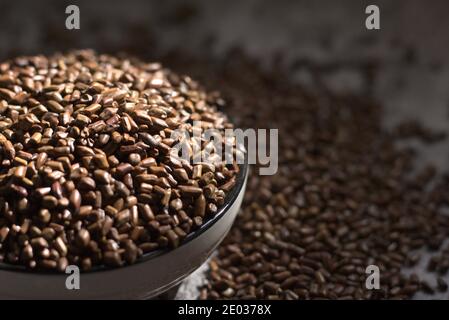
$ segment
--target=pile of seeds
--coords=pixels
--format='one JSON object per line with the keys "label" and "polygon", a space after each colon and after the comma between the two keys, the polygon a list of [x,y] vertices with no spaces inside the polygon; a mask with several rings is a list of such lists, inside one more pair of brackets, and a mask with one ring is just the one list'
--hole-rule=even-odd
{"label": "pile of seeds", "polygon": [[[440,212],[449,202],[447,179],[431,186],[435,170],[429,166],[414,174],[414,150],[396,148],[395,143],[399,138],[422,133],[424,130],[409,130],[410,124],[390,133],[381,127],[382,107],[363,97],[334,95],[325,90],[322,94],[310,93],[300,86],[289,83],[287,74],[282,71],[262,72],[260,66],[235,53],[228,58],[229,63],[218,67],[213,73],[200,68],[204,63],[190,64],[196,76],[208,78],[211,85],[220,88],[228,102],[227,113],[234,116],[240,127],[263,128],[279,128],[279,172],[273,176],[257,176],[257,170],[252,170],[242,210],[229,234],[211,262],[206,285],[200,291],[200,299],[395,299],[410,298],[418,291],[446,290],[447,286],[440,278],[437,289],[414,274],[407,274],[403,271],[419,262],[419,249],[437,250],[449,234],[449,217]],[[380,268],[380,289],[366,289],[366,269],[371,264]],[[442,276],[448,270],[443,265],[447,258],[437,257],[438,267]]]}
{"label": "pile of seeds", "polygon": [[[190,158],[197,156],[192,150],[211,150],[201,135],[207,127],[221,131],[232,126],[224,115],[216,110],[223,102],[218,95],[207,93],[191,78],[180,76],[165,69],[158,63],[145,63],[132,59],[121,59],[106,55],[97,55],[91,51],[76,51],[65,55],[22,57],[0,64],[0,262],[23,265],[29,268],[43,268],[63,271],[68,264],[76,264],[87,270],[97,265],[119,266],[133,263],[143,254],[163,247],[177,247],[187,235],[202,225],[205,220],[214,215],[235,183],[238,166],[207,162],[194,164],[188,159],[176,157],[171,151],[178,141],[170,134],[176,129],[192,134],[192,130],[200,130],[200,140],[181,138],[189,147]],[[193,128],[193,121],[201,121],[201,126]]]}

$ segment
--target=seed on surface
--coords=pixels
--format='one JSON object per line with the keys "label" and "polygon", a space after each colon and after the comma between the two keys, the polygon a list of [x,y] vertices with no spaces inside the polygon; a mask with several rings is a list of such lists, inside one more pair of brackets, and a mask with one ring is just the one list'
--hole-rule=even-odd
{"label": "seed on surface", "polygon": [[[432,178],[431,170],[415,175],[414,168],[415,154],[396,147],[402,136],[423,138],[423,130],[414,125],[402,126],[398,132],[385,129],[381,122],[384,117],[381,107],[363,95],[317,94],[289,81],[290,74],[273,68],[273,72],[262,70],[250,59],[241,54],[236,54],[224,75],[219,68],[202,73],[227,90],[230,103],[225,104],[227,112],[238,119],[242,126],[257,128],[276,127],[279,131],[279,168],[276,175],[261,177],[252,171],[249,178],[242,208],[228,235],[209,264],[208,283],[199,291],[204,299],[376,299],[411,299],[420,288],[420,278],[403,272],[414,251],[428,247],[438,250],[438,257],[429,260],[429,269],[439,274],[448,270],[447,259],[441,239],[447,239],[448,215],[441,204],[446,203],[448,183],[437,176]],[[197,186],[201,186],[207,200],[216,199],[213,203],[206,203],[206,213],[217,211],[223,196],[218,194],[219,190],[227,192],[238,180],[228,179],[226,171],[204,167]],[[380,266],[381,274],[381,290],[367,290],[365,268],[372,264]],[[189,185],[193,175],[194,168],[183,183],[175,170],[173,175],[181,185]],[[192,218],[193,228],[202,224],[202,218],[198,216]],[[194,71],[201,67],[203,61],[191,66]],[[251,106],[247,114],[241,115],[246,106]],[[195,109],[195,103],[190,100],[188,108]],[[326,95],[332,103],[322,102]],[[337,114],[352,115],[346,119]]]}

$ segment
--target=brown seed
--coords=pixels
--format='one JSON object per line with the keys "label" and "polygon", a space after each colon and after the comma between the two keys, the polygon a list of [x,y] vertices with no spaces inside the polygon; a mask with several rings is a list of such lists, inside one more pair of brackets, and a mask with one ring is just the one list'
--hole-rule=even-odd
{"label": "brown seed", "polygon": [[175,177],[181,182],[187,182],[189,179],[188,175],[185,169],[181,168],[179,169],[175,169],[174,172]]}
{"label": "brown seed", "polygon": [[47,195],[43,197],[42,202],[42,206],[45,208],[52,209],[57,207],[58,203],[58,201],[56,197],[49,195]]}
{"label": "brown seed", "polygon": [[57,265],[58,271],[63,272],[65,272],[67,267],[68,267],[68,262],[67,258],[63,257],[61,257],[58,261]]}
{"label": "brown seed", "polygon": [[67,255],[68,251],[66,244],[65,244],[63,239],[61,237],[57,237],[55,241],[55,247],[63,258],[64,257]]}
{"label": "brown seed", "polygon": [[47,102],[47,106],[49,110],[54,111],[52,112],[60,113],[64,112],[64,107],[60,104],[57,102],[53,100],[51,100]]}
{"label": "brown seed", "polygon": [[0,229],[0,243],[4,242],[8,235],[10,230],[8,227],[5,226]]}
{"label": "brown seed", "polygon": [[78,232],[76,240],[78,244],[82,247],[86,247],[89,244],[90,240],[90,236],[89,231],[86,230],[86,229],[82,229]]}
{"label": "brown seed", "polygon": [[47,248],[48,246],[48,242],[43,237],[39,237],[31,240],[31,244],[32,246],[40,249]]}
{"label": "brown seed", "polygon": [[41,209],[38,216],[39,220],[45,223],[46,223],[50,222],[51,218],[51,215],[48,209]]}
{"label": "brown seed", "polygon": [[200,216],[198,217],[204,218],[206,209],[206,200],[203,194],[200,195],[200,196],[196,198],[195,203],[195,216]]}
{"label": "brown seed", "polygon": [[117,173],[121,176],[125,175],[125,174],[129,173],[133,170],[132,166],[128,163],[122,163],[115,169],[117,169]]}
{"label": "brown seed", "polygon": [[14,172],[14,176],[20,179],[24,178],[26,174],[27,170],[27,167],[25,166],[20,166],[16,167],[16,168]]}
{"label": "brown seed", "polygon": [[170,245],[171,246],[174,248],[178,247],[180,241],[178,236],[174,231],[170,229],[166,234],[167,237]]}
{"label": "brown seed", "polygon": [[89,177],[82,177],[78,183],[78,188],[81,190],[94,190],[96,186],[96,185],[95,181],[91,178]]}
{"label": "brown seed", "polygon": [[155,220],[154,219],[155,217],[153,212],[151,208],[148,204],[144,204],[146,205],[140,205],[139,207],[139,211],[144,219],[147,221]]}
{"label": "brown seed", "polygon": [[44,152],[43,152],[39,154],[36,159],[36,169],[40,169],[45,163],[48,157],[48,155]]}
{"label": "brown seed", "polygon": [[42,138],[42,134],[40,132],[36,132],[31,136],[30,140],[35,144],[39,144],[41,142]]}
{"label": "brown seed", "polygon": [[115,251],[108,251],[104,253],[104,258],[103,256],[104,263],[108,266],[115,267],[119,267],[122,265],[122,261],[121,257],[119,253]]}
{"label": "brown seed", "polygon": [[170,202],[170,206],[173,210],[178,211],[182,209],[183,204],[181,199],[177,198],[178,199],[174,199]]}
{"label": "brown seed", "polygon": [[74,189],[71,194],[69,199],[72,206],[77,210],[80,208],[81,204],[81,196],[80,192],[76,189]]}
{"label": "brown seed", "polygon": [[125,250],[124,257],[126,261],[130,264],[132,264],[137,260],[138,254],[138,249],[136,245],[134,243],[130,242],[126,244]]}
{"label": "brown seed", "polygon": [[28,244],[22,249],[21,258],[23,260],[27,261],[31,260],[34,256],[33,250],[32,246]]}
{"label": "brown seed", "polygon": [[84,111],[85,112],[88,114],[94,114],[98,112],[101,108],[101,105],[97,103],[95,103],[85,108]]}
{"label": "brown seed", "polygon": [[159,247],[159,244],[157,243],[151,242],[147,242],[139,245],[139,248],[145,253],[150,252]]}
{"label": "brown seed", "polygon": [[58,265],[57,261],[46,259],[39,261],[39,266],[45,269],[55,269]]}
{"label": "brown seed", "polygon": [[126,210],[120,211],[117,215],[116,221],[117,227],[118,227],[129,221],[130,217],[130,210],[128,209],[124,209]]}
{"label": "brown seed", "polygon": [[96,154],[98,155],[95,155],[93,159],[94,159],[95,162],[100,169],[108,169],[109,167],[109,163],[105,155],[101,154]]}
{"label": "brown seed", "polygon": [[179,188],[181,191],[183,195],[188,196],[194,196],[194,197],[198,196],[202,194],[202,189],[197,187],[192,186],[180,185]]}
{"label": "brown seed", "polygon": [[111,182],[111,178],[109,173],[107,171],[98,169],[94,171],[94,176],[97,182],[104,184],[108,184]]}
{"label": "brown seed", "polygon": [[92,206],[87,205],[79,207],[78,214],[81,217],[86,217],[90,215],[92,211]]}
{"label": "brown seed", "polygon": [[129,156],[129,163],[134,166],[140,163],[141,159],[140,155],[136,153],[131,153]]}

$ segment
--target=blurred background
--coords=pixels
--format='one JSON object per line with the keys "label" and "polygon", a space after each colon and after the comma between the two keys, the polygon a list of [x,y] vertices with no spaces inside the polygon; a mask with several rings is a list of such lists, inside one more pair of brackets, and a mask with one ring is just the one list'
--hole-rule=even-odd
{"label": "blurred background", "polygon": [[[384,121],[385,126],[392,126],[403,120],[417,119],[430,128],[448,132],[449,108],[449,68],[447,63],[449,55],[449,4],[446,0],[427,2],[417,0],[373,1],[348,0],[343,2],[300,0],[259,1],[253,0],[235,1],[83,1],[40,0],[35,2],[17,0],[0,2],[0,60],[18,55],[47,54],[71,49],[90,48],[109,53],[125,52],[150,60],[156,60],[174,50],[199,57],[223,58],[230,49],[238,47],[264,64],[276,63],[289,70],[292,78],[313,90],[318,72],[320,81],[334,91],[355,93],[379,100],[386,109]],[[430,161],[441,169],[447,168],[449,145],[446,141],[425,146],[416,141],[410,142],[420,149],[419,158],[422,162]],[[365,7],[374,3],[380,7],[380,30],[366,30],[365,25]],[[67,30],[65,8],[71,4],[80,6],[81,30]],[[190,289],[201,280],[201,272],[192,277],[178,297],[191,297]]]}
{"label": "blurred background", "polygon": [[[395,124],[399,118],[422,119],[426,124],[445,131],[447,126],[449,94],[448,87],[449,70],[446,63],[449,55],[448,23],[449,4],[443,0],[429,3],[417,0],[371,1],[348,0],[343,3],[325,0],[235,1],[124,1],[108,0],[87,1],[43,0],[33,2],[21,0],[11,1],[2,1],[0,9],[3,14],[0,20],[0,59],[26,54],[50,53],[76,48],[93,48],[101,52],[117,53],[121,51],[141,56],[147,59],[155,59],[172,50],[177,49],[190,54],[219,57],[231,48],[238,47],[265,62],[277,59],[287,66],[295,66],[292,76],[306,85],[310,82],[310,67],[318,71],[325,84],[338,91],[359,92],[380,98],[387,109],[386,125]],[[81,30],[66,30],[65,25],[65,8],[71,3],[79,6],[81,14]],[[380,7],[380,30],[366,30],[365,25],[365,9],[371,3]],[[437,157],[443,152],[449,155],[449,147],[442,151],[440,145],[434,145],[424,154],[440,167],[444,167],[448,157]]]}

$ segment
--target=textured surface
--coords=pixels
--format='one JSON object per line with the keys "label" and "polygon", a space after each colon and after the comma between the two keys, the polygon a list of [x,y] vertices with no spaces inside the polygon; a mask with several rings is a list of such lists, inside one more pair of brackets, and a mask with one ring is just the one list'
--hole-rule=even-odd
{"label": "textured surface", "polygon": [[[367,31],[364,26],[366,4],[360,1],[345,1],[344,7],[334,1],[283,1],[262,2],[257,1],[221,2],[213,1],[179,1],[179,5],[169,2],[152,1],[128,3],[125,11],[122,1],[76,1],[81,10],[81,31],[68,31],[64,29],[64,1],[40,1],[32,6],[23,0],[0,4],[4,19],[0,21],[1,58],[17,54],[47,52],[75,47],[90,47],[110,51],[124,50],[140,54],[150,58],[155,56],[157,47],[163,50],[176,47],[191,51],[219,54],[235,45],[243,46],[251,54],[265,60],[282,51],[286,63],[300,59],[309,61],[320,73],[326,84],[339,91],[351,90],[370,93],[386,106],[385,125],[391,125],[402,119],[420,118],[427,126],[447,131],[447,116],[449,68],[446,63],[449,47],[447,40],[449,23],[445,15],[449,5],[443,1],[434,1],[430,4],[422,1],[376,1],[381,10],[381,31]],[[419,157],[423,160],[430,160],[441,168],[446,167],[449,145],[443,142],[422,149]],[[311,74],[306,70],[299,70],[295,76],[301,82],[310,84]],[[376,66],[370,72],[367,79],[367,66]],[[186,297],[193,297],[191,291]]]}

